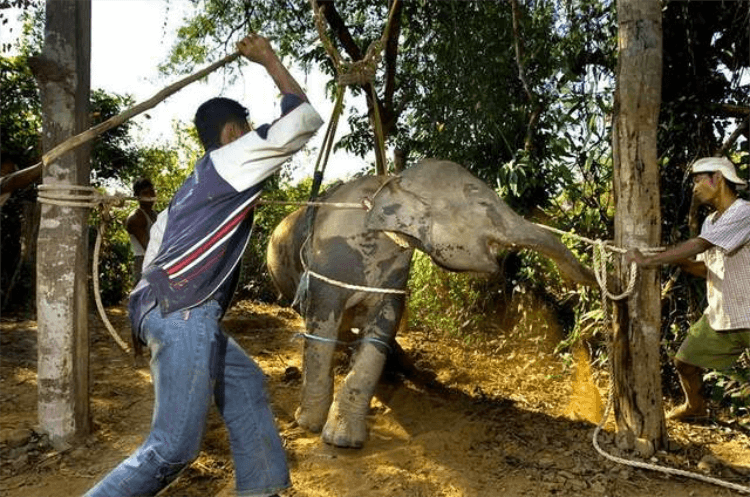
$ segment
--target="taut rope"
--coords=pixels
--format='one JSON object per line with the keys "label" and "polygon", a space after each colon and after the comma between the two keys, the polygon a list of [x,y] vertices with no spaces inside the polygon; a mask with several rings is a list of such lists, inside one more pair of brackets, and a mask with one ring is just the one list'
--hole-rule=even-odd
{"label": "taut rope", "polygon": [[[592,436],[592,442],[595,449],[600,455],[614,462],[628,466],[661,472],[666,474],[687,477],[750,494],[750,487],[737,484],[716,478],[688,471],[623,458],[609,454],[601,448],[598,442],[598,437],[607,420],[612,407],[614,398],[612,362],[612,337],[609,333],[607,342],[609,361],[610,386],[608,392],[608,398],[604,413]],[[607,286],[607,261],[606,250],[621,253],[627,252],[627,250],[599,240],[594,240],[543,225],[537,224],[541,227],[562,235],[572,237],[590,244],[593,248],[594,264],[594,272],[601,291],[602,301],[602,308],[605,318],[605,328],[610,324],[609,314],[607,310],[607,297],[611,300],[619,300],[629,297],[633,292],[638,273],[638,269],[636,263],[631,263],[627,288],[621,295],[614,295],[609,292]],[[665,250],[661,247],[640,249],[644,252],[656,252]]]}

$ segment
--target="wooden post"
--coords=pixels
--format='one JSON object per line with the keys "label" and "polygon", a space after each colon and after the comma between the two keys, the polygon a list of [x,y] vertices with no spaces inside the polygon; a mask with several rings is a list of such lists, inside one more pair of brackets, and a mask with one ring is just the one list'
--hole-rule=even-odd
{"label": "wooden post", "polygon": [[[618,246],[629,248],[655,247],[660,244],[661,228],[659,177],[656,143],[661,90],[662,50],[661,3],[653,0],[618,0],[617,5],[619,28],[619,54],[613,130],[614,189],[616,194],[615,241]],[[662,404],[660,365],[660,332],[661,310],[658,270],[643,270],[632,295],[627,301],[615,305],[613,354],[614,408],[618,432],[618,447],[628,449],[636,448],[645,457],[666,445],[667,439]],[[628,267],[618,267],[619,281],[627,279]]]}
{"label": "wooden post", "polygon": [[[84,435],[89,432],[87,294],[88,280],[88,208],[43,205],[37,247],[38,391],[38,416],[40,424],[56,448],[66,448],[74,437]],[[30,63],[40,88],[43,122],[42,146],[45,151],[89,127],[91,11],[90,0],[66,1],[47,0],[44,49],[40,55],[31,59]],[[61,156],[43,168],[43,183],[89,185],[90,147],[86,146]]]}

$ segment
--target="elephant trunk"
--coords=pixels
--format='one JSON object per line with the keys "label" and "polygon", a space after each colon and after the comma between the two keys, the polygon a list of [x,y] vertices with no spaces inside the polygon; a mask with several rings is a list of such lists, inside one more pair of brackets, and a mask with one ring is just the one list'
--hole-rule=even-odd
{"label": "elephant trunk", "polygon": [[[514,248],[524,248],[536,251],[544,255],[554,261],[565,278],[575,283],[593,286],[597,284],[595,276],[591,270],[580,263],[573,253],[563,244],[557,236],[550,231],[533,223],[529,223],[523,229],[518,231],[514,240]],[[501,235],[501,239],[507,237]]]}

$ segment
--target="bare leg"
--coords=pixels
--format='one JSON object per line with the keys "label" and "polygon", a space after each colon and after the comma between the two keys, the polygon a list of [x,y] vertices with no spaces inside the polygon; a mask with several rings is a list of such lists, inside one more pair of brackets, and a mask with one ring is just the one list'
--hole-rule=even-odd
{"label": "bare leg", "polygon": [[706,417],[706,402],[701,393],[703,369],[675,359],[675,364],[681,384],[683,390],[686,398],[685,403],[671,411],[667,416],[667,419],[686,420]]}

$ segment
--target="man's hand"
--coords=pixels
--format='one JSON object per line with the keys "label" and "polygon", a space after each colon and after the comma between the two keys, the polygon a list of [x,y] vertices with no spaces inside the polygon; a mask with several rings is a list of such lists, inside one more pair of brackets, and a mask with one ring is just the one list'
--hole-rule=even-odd
{"label": "man's hand", "polygon": [[250,34],[237,43],[238,50],[249,60],[265,66],[276,58],[275,53],[267,39],[257,34]]}
{"label": "man's hand", "polygon": [[257,63],[263,65],[283,95],[284,94],[293,94],[299,96],[303,101],[307,101],[307,97],[301,87],[281,62],[267,39],[257,34],[250,34],[237,43],[238,50],[249,60]]}
{"label": "man's hand", "polygon": [[634,262],[640,266],[648,266],[648,259],[637,249],[630,249],[625,255],[625,260],[628,266],[629,265]]}

